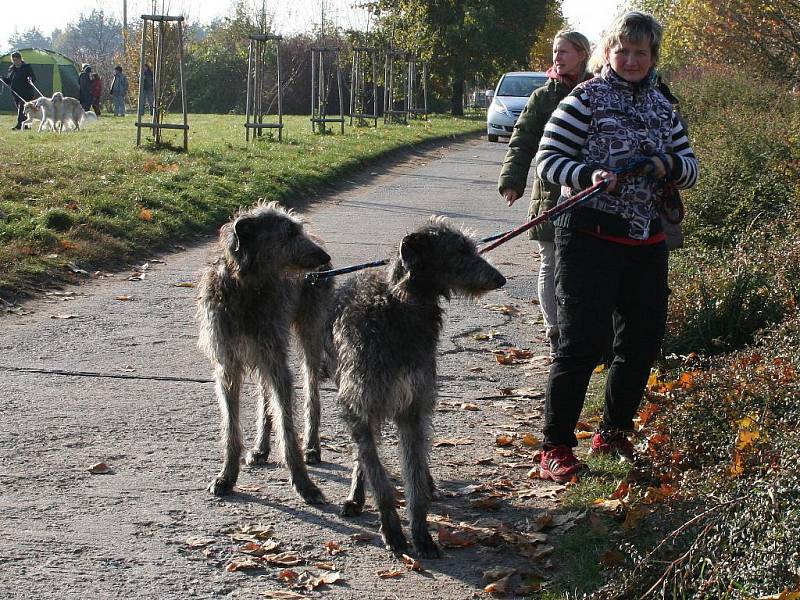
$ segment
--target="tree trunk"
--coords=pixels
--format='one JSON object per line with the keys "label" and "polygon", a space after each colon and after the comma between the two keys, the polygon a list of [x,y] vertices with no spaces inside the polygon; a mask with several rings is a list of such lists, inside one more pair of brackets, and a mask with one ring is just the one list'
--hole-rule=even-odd
{"label": "tree trunk", "polygon": [[452,81],[451,111],[452,116],[463,116],[464,114],[463,102],[464,96],[464,81],[463,77],[458,77]]}

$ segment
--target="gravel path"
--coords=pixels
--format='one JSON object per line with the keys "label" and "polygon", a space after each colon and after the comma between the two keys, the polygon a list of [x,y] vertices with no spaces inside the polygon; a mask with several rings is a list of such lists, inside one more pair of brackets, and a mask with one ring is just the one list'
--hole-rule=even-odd
{"label": "gravel path", "polygon": [[[527,478],[534,451],[521,442],[525,432],[538,436],[546,367],[540,355],[546,351],[531,273],[534,260],[529,241],[521,237],[492,252],[492,259],[509,279],[506,287],[472,303],[456,299],[450,305],[439,356],[439,406],[431,461],[440,496],[432,507],[431,530],[460,535],[465,548],[446,547],[445,559],[424,561],[421,571],[412,570],[384,550],[377,534],[377,515],[369,503],[362,517],[344,520],[337,513],[349,484],[350,444],[335,410],[335,392],[328,382],[323,393],[323,465],[309,469],[331,503],[323,507],[307,506],[293,493],[282,465],[243,469],[236,494],[219,500],[204,490],[222,461],[217,443],[219,420],[208,363],[196,348],[193,283],[206,261],[212,240],[152,258],[140,279],[132,271],[91,277],[82,285],[47,294],[0,319],[0,388],[4,406],[0,420],[0,598],[264,598],[283,590],[317,598],[470,598],[484,595],[482,572],[494,568],[517,569],[509,584],[519,592],[524,574],[548,571],[547,517],[536,522],[552,502],[555,487]],[[479,237],[511,228],[524,221],[526,201],[507,209],[494,188],[505,145],[470,140],[414,152],[369,169],[337,190],[297,203],[339,266],[382,257],[395,246],[403,235],[436,212],[474,228]],[[256,568],[232,572],[225,567],[245,557],[240,548],[259,534],[275,541],[273,553],[290,552],[271,563],[258,558]],[[533,356],[503,367],[491,352],[512,347],[531,349]],[[397,474],[393,433],[389,427],[382,452],[390,469]],[[7,367],[98,373],[112,377],[19,372]],[[243,423],[252,436],[252,402],[246,397]],[[87,468],[102,461],[111,468],[109,475],[90,474]],[[337,572],[339,581],[314,587],[320,574]],[[463,530],[458,523],[475,523],[484,529]],[[508,433],[510,445],[497,444]]]}

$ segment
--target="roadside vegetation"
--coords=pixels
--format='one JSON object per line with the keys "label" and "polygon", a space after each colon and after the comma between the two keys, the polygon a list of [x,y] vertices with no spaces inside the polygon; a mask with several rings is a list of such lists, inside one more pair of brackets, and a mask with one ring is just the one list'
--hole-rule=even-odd
{"label": "roadside vegetation", "polygon": [[69,280],[77,268],[89,271],[110,267],[196,233],[209,233],[239,207],[249,206],[260,198],[280,201],[290,206],[301,206],[330,185],[344,183],[348,174],[400,148],[480,130],[484,124],[480,120],[434,116],[427,121],[412,120],[409,126],[347,128],[345,136],[312,134],[307,117],[287,117],[283,144],[267,138],[248,145],[245,141],[242,116],[190,115],[190,152],[174,151],[169,146],[155,151],[150,145],[136,149],[133,118],[103,118],[93,129],[59,135],[0,130],[0,295],[48,280]]}

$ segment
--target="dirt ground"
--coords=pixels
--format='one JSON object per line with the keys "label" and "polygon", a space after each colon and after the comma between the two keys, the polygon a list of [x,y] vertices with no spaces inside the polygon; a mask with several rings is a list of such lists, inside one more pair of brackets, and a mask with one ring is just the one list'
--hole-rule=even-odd
{"label": "dirt ground", "polygon": [[[528,478],[540,429],[547,354],[532,274],[535,257],[524,235],[490,254],[508,279],[507,287],[474,301],[452,300],[439,350],[439,399],[430,463],[439,493],[429,516],[433,537],[444,545],[445,558],[417,563],[395,559],[380,543],[377,514],[370,503],[361,517],[346,520],[337,514],[349,486],[350,442],[336,411],[334,388],[328,382],[323,389],[323,464],[309,469],[330,503],[323,506],[307,506],[291,489],[284,466],[243,467],[236,493],[220,500],[204,489],[220,467],[219,418],[208,361],[197,351],[193,285],[212,248],[213,238],[146,260],[125,272],[89,274],[82,285],[61,289],[7,310],[0,318],[0,523],[0,598],[237,598],[302,597],[331,599],[468,598],[485,596],[484,586],[514,570],[507,583],[510,598],[536,588],[553,569],[548,562],[552,539],[571,525],[574,515],[548,515],[560,486]],[[298,198],[296,205],[323,239],[337,266],[383,257],[432,213],[444,214],[484,236],[511,228],[525,221],[526,200],[508,209],[494,188],[506,145],[473,140],[412,152],[374,167],[316,198]],[[387,428],[382,453],[391,472],[398,475],[392,427]],[[245,398],[243,424],[249,440],[253,431],[253,401]],[[493,352],[528,349],[502,366]],[[88,468],[101,461],[109,467],[108,474],[91,474]]]}

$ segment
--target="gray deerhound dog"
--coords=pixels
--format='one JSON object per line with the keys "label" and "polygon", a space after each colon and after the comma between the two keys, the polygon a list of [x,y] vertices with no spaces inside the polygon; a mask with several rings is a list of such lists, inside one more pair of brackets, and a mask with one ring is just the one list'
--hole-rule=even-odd
{"label": "gray deerhound dog", "polygon": [[474,241],[466,234],[452,227],[442,217],[434,217],[427,225],[403,238],[398,253],[385,270],[358,275],[337,290],[331,315],[332,323],[329,353],[335,363],[339,402],[356,447],[350,494],[342,509],[342,516],[356,516],[362,512],[365,500],[365,477],[373,492],[381,520],[381,532],[388,548],[397,553],[406,552],[408,547],[395,506],[395,491],[378,455],[377,442],[383,421],[391,418],[397,425],[406,499],[413,544],[421,556],[435,558],[442,554],[428,531],[426,520],[433,490],[428,461],[431,418],[436,398],[436,353],[442,322],[441,301],[456,293],[472,296],[504,286],[506,278],[478,254]]}
{"label": "gray deerhound dog", "polygon": [[219,240],[220,257],[203,272],[198,299],[199,345],[211,360],[215,371],[216,391],[221,413],[221,439],[224,452],[224,467],[207,488],[215,495],[224,495],[231,491],[238,477],[243,443],[239,419],[240,409],[239,400],[243,377],[249,370],[260,389],[261,400],[258,406],[256,442],[245,458],[248,465],[266,462],[269,454],[272,416],[276,417],[279,443],[283,458],[290,471],[292,485],[308,503],[321,503],[325,501],[320,489],[309,479],[295,430],[293,415],[294,397],[292,376],[288,363],[290,328],[294,329],[303,356],[306,400],[305,461],[311,463],[320,461],[319,423],[320,419],[319,381],[323,374],[324,343],[332,285],[323,281],[314,286],[304,283],[302,271],[329,265],[330,256],[303,231],[302,223],[290,212],[271,201],[241,212],[221,228]]}

